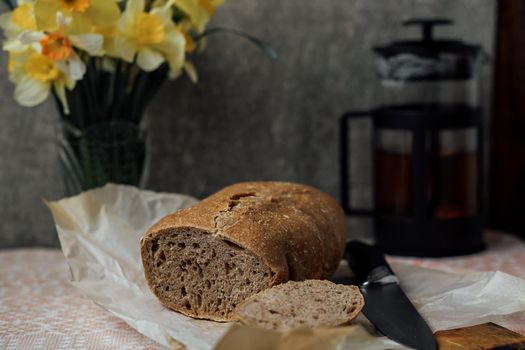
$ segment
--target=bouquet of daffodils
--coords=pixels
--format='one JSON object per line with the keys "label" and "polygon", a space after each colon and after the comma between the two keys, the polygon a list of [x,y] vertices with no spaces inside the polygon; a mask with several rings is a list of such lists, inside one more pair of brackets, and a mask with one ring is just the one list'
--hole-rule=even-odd
{"label": "bouquet of daffodils", "polygon": [[[12,12],[1,15],[0,23],[6,36],[3,49],[9,52],[8,68],[11,80],[16,84],[15,98],[22,106],[34,106],[44,101],[53,90],[60,102],[66,115],[70,112],[66,90],[73,90],[79,81],[85,78],[88,65],[108,71],[123,70],[116,62],[133,63],[133,67],[127,67],[132,79],[137,79],[138,71],[152,72],[166,62],[170,77],[177,77],[183,69],[195,81],[197,72],[185,56],[196,49],[195,36],[203,33],[206,24],[222,0],[131,0],[124,2],[110,0],[20,0]],[[130,80],[127,85],[135,83]]]}
{"label": "bouquet of daffodils", "polygon": [[9,53],[8,69],[10,80],[16,85],[14,96],[17,102],[24,106],[36,106],[51,96],[55,97],[61,116],[59,123],[59,155],[66,173],[66,183],[71,183],[72,193],[102,185],[108,181],[121,183],[138,184],[142,177],[145,160],[144,141],[140,126],[144,109],[166,78],[174,78],[185,72],[193,82],[197,80],[197,71],[188,58],[204,49],[204,38],[211,34],[222,32],[234,33],[248,39],[271,57],[276,55],[268,44],[241,31],[221,27],[205,29],[207,24],[222,0],[17,0],[5,0],[11,11],[0,16],[0,23],[5,35],[3,49]]}
{"label": "bouquet of daffodils", "polygon": [[[119,111],[106,111],[112,106],[104,106],[103,102],[112,104],[114,109],[129,103],[118,94],[129,94],[136,106],[146,105],[144,100],[153,95],[150,91],[158,89],[160,80],[166,75],[173,79],[185,71],[193,81],[197,80],[196,70],[188,59],[188,55],[199,49],[206,35],[217,32],[217,28],[205,32],[205,26],[223,0],[19,0],[17,4],[8,2],[13,11],[0,16],[0,23],[6,36],[3,47],[9,54],[8,69],[11,81],[16,85],[15,98],[22,106],[33,106],[45,101],[52,91],[60,103],[64,114],[70,114],[70,101],[75,98],[67,91],[73,91],[81,80],[87,81],[80,94],[84,96],[84,102],[98,114],[115,114]],[[241,33],[246,37],[266,49],[263,43],[255,38]],[[141,73],[153,72],[162,68],[156,75],[143,77]],[[112,96],[103,96],[104,91],[111,91]],[[143,102],[137,104],[136,97]]]}

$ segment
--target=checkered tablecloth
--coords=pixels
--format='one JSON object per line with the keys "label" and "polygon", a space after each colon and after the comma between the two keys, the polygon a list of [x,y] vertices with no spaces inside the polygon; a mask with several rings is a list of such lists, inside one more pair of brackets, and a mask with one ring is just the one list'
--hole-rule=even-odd
{"label": "checkered tablecloth", "polygon": [[[158,344],[140,334],[116,317],[96,305],[86,298],[68,282],[69,274],[65,260],[60,250],[33,248],[0,251],[0,349],[160,349]],[[488,232],[486,237],[489,249],[479,254],[463,257],[436,259],[389,258],[389,260],[453,272],[500,270],[525,279],[525,242],[509,235]],[[520,313],[511,318],[505,326],[525,334],[525,313]]]}

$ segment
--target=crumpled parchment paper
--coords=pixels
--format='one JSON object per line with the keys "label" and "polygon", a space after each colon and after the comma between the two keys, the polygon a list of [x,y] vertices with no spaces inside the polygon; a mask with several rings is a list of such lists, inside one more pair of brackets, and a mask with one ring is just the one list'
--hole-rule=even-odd
{"label": "crumpled parchment paper", "polygon": [[[139,332],[165,346],[172,346],[176,343],[184,344],[187,349],[206,350],[213,349],[231,324],[193,319],[164,308],[147,287],[139,252],[139,241],[147,229],[161,217],[194,204],[197,200],[185,195],[150,192],[128,186],[109,184],[104,187],[82,193],[76,196],[53,202],[46,202],[53,215],[62,248],[71,272],[72,283],[94,302],[123,320]],[[434,331],[490,321],[497,321],[503,315],[525,310],[525,281],[501,272],[479,272],[462,275],[457,275],[399,264],[392,266],[402,282],[402,286]],[[394,348],[393,342],[383,337],[367,339],[367,349]],[[347,339],[345,345],[351,346],[351,339]]]}

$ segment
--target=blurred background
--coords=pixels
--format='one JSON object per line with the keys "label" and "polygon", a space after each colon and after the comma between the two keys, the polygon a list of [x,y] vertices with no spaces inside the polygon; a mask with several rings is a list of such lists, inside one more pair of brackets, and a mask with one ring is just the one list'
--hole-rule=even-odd
{"label": "blurred background", "polygon": [[[231,183],[249,180],[284,180],[310,184],[339,198],[338,117],[348,109],[368,109],[374,105],[378,87],[371,47],[401,38],[420,37],[420,31],[399,25],[404,19],[415,17],[443,17],[453,19],[456,25],[437,29],[437,36],[458,38],[482,45],[490,57],[494,57],[497,9],[495,0],[408,0],[389,1],[369,0],[270,0],[264,1],[226,0],[211,23],[244,30],[271,43],[279,54],[278,60],[271,60],[244,40],[221,33],[209,38],[207,49],[194,60],[201,80],[193,85],[186,76],[165,84],[150,105],[146,114],[149,123],[152,157],[146,188],[158,191],[177,192],[203,197]],[[31,245],[58,246],[58,241],[50,215],[41,199],[58,199],[65,194],[58,162],[56,143],[56,124],[58,116],[52,100],[36,108],[21,108],[12,98],[13,87],[6,74],[6,54],[1,54],[0,75],[1,92],[0,99],[0,248]],[[350,176],[356,204],[371,205],[370,161],[364,145],[363,152],[355,152]],[[491,112],[493,65],[484,66],[481,76],[481,98],[487,119]],[[370,126],[362,122],[353,132],[354,142],[366,143]],[[367,234],[371,227],[365,221],[353,220],[351,231],[357,235]]]}

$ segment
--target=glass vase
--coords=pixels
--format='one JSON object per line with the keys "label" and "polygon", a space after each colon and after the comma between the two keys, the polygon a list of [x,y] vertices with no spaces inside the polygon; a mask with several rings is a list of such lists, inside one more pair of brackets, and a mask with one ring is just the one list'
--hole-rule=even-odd
{"label": "glass vase", "polygon": [[65,184],[66,196],[74,195],[86,190],[102,186],[109,182],[114,183],[131,185],[143,188],[149,172],[149,164],[147,134],[143,126],[128,121],[116,120],[102,121],[91,125],[82,131],[66,121],[62,120],[58,123],[57,138],[60,163]]}

